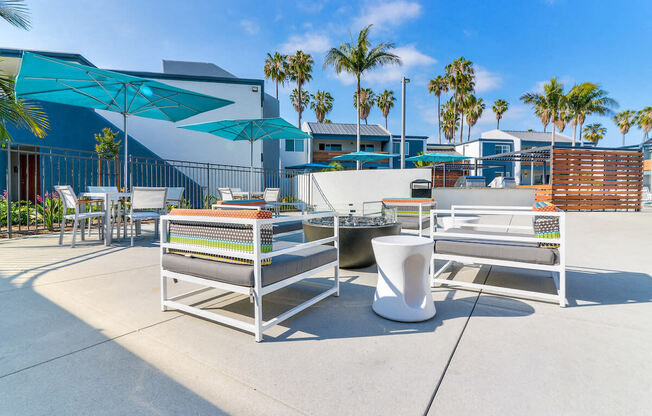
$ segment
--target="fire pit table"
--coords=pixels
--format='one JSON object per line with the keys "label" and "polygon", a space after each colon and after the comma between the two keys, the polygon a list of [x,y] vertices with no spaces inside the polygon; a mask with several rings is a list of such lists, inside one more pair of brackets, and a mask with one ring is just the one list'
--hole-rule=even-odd
{"label": "fire pit table", "polygon": [[[373,265],[375,261],[371,240],[376,237],[401,234],[401,224],[387,219],[383,216],[359,216],[350,215],[339,217],[340,268],[360,268]],[[329,218],[320,218],[303,221],[303,229],[307,241],[313,241],[333,236],[333,217]]]}

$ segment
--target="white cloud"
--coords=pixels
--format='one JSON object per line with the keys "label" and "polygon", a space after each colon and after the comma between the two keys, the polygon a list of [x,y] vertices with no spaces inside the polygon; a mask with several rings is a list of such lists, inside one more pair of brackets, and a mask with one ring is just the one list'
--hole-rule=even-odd
{"label": "white cloud", "polygon": [[299,50],[308,53],[321,53],[326,51],[332,47],[332,43],[329,37],[323,34],[310,33],[306,33],[302,35],[293,35],[284,43],[279,46],[282,53],[293,53]]}
{"label": "white cloud", "polygon": [[246,32],[251,35],[253,35],[257,34],[260,30],[260,26],[255,22],[251,20],[245,19],[244,19],[240,21],[240,24],[245,31]]}
{"label": "white cloud", "polygon": [[477,93],[481,93],[493,90],[499,88],[502,84],[502,78],[499,74],[491,72],[480,66],[476,66],[475,71],[475,82],[476,80],[475,90]]}
{"label": "white cloud", "polygon": [[421,5],[417,2],[402,0],[380,3],[370,2],[360,16],[354,20],[353,27],[360,28],[368,25],[373,24],[376,29],[386,28],[390,26],[397,26],[408,20],[418,17],[421,13]]}
{"label": "white cloud", "polygon": [[[413,45],[406,45],[389,50],[400,57],[402,61],[402,65],[388,65],[364,74],[363,81],[369,83],[377,85],[385,85],[389,83],[395,83],[401,79],[404,75],[409,75],[415,68],[426,67],[436,64],[437,60],[421,52]],[[352,85],[355,81],[355,77],[347,73],[335,74],[335,78],[345,85]]]}

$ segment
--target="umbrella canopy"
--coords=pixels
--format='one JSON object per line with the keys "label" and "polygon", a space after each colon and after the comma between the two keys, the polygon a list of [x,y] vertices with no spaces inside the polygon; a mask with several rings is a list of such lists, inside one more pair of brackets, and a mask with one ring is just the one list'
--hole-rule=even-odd
{"label": "umbrella canopy", "polygon": [[305,163],[307,164],[303,164],[291,166],[286,167],[286,169],[299,170],[314,170],[327,169],[332,167],[329,165],[317,163]]}
{"label": "umbrella canopy", "polygon": [[337,156],[329,160],[346,161],[359,161],[364,162],[373,161],[377,161],[394,157],[398,156],[400,155],[394,154],[376,153],[372,152],[358,151],[359,152],[354,152]]}
{"label": "umbrella canopy", "polygon": [[260,140],[303,139],[308,139],[312,136],[301,130],[282,118],[278,118],[254,119],[224,120],[179,126],[181,128],[209,133],[233,141],[249,141],[250,145],[250,177],[249,192],[252,192],[253,170],[253,142]]}
{"label": "umbrella canopy", "polygon": [[203,112],[229,105],[231,101],[178,88],[152,80],[78,64],[28,52],[24,52],[19,73],[16,82],[16,96],[32,99],[116,112],[123,115],[125,140],[125,172],[124,183],[127,188],[128,160],[127,116],[132,115],[175,122]]}
{"label": "umbrella canopy", "polygon": [[470,157],[458,155],[441,153],[435,153],[427,153],[416,156],[411,157],[406,159],[406,161],[418,162],[419,161],[438,163],[447,162],[452,162],[461,160],[470,159]]}

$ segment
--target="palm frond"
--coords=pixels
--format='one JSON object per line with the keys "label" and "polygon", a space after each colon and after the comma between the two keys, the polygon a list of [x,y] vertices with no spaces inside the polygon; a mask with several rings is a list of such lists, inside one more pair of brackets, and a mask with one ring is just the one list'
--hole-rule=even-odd
{"label": "palm frond", "polygon": [[30,15],[29,10],[24,1],[25,0],[0,0],[0,17],[12,25],[28,31],[31,27]]}

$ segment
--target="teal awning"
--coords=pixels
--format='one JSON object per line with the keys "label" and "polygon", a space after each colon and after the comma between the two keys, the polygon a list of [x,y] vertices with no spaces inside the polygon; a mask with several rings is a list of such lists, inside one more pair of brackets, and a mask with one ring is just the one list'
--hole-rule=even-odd
{"label": "teal awning", "polygon": [[359,161],[364,162],[373,161],[377,161],[399,156],[400,155],[394,154],[377,153],[371,152],[360,151],[341,155],[332,158],[329,160],[342,161]]}
{"label": "teal awning", "polygon": [[436,163],[451,162],[459,161],[461,160],[470,159],[470,157],[458,155],[441,153],[427,153],[405,159],[406,161],[417,162],[419,161]]}

